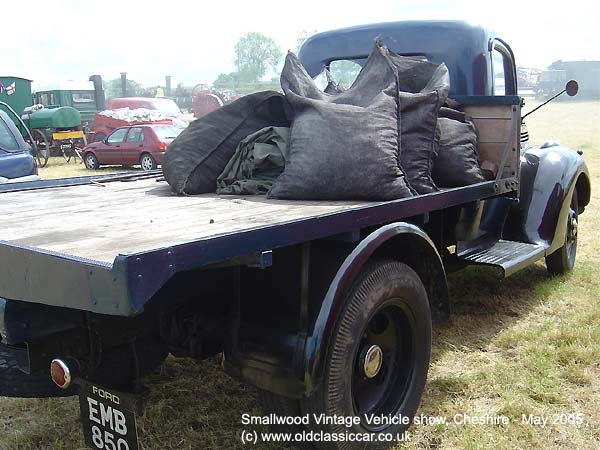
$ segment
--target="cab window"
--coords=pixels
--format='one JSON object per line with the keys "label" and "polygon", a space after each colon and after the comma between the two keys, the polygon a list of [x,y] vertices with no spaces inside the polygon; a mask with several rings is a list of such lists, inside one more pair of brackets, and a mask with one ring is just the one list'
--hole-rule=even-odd
{"label": "cab window", "polygon": [[492,49],[492,71],[493,83],[492,87],[493,91],[492,94],[496,96],[511,95],[516,95],[516,74],[510,49],[499,40],[495,40]]}
{"label": "cab window", "polygon": [[338,82],[340,86],[346,89],[350,87],[355,80],[362,68],[361,64],[359,62],[351,60],[335,60],[330,62],[330,66],[329,69],[334,79]]}
{"label": "cab window", "polygon": [[131,128],[128,134],[126,142],[143,142],[144,138],[143,133],[143,129],[141,128]]}
{"label": "cab window", "polygon": [[119,129],[115,131],[107,138],[107,142],[110,143],[119,143],[123,142],[124,137],[127,132],[127,128],[122,128],[124,129]]}
{"label": "cab window", "polygon": [[37,94],[37,103],[44,105],[45,107],[56,104],[55,99],[55,97],[53,93],[43,93],[41,94]]}
{"label": "cab window", "polygon": [[497,96],[506,95],[506,80],[504,66],[504,62],[503,55],[496,49],[494,49],[492,56],[493,82],[493,95]]}

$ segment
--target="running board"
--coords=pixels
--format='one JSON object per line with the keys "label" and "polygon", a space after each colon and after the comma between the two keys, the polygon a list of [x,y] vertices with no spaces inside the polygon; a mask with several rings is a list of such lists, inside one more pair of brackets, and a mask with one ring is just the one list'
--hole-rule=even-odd
{"label": "running board", "polygon": [[483,249],[480,247],[467,249],[461,252],[457,255],[459,260],[464,262],[469,265],[486,265],[501,268],[503,272],[503,276],[507,277],[524,268],[532,264],[539,259],[544,257],[546,248],[542,245],[531,244],[527,243],[503,240],[499,240],[491,246]]}

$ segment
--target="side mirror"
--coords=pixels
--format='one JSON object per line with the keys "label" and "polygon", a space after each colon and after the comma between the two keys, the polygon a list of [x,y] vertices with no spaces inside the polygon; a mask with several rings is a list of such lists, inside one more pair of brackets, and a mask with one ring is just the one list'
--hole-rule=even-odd
{"label": "side mirror", "polygon": [[578,82],[575,80],[569,80],[566,85],[565,90],[568,96],[575,96],[578,92]]}

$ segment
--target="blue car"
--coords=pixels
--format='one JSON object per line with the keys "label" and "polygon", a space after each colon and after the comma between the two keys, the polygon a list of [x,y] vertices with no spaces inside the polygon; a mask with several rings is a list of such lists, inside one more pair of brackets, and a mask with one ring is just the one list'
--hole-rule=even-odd
{"label": "blue car", "polygon": [[4,111],[0,110],[0,183],[28,181],[38,180],[37,167],[34,158],[32,154],[30,145],[26,143],[11,119]]}

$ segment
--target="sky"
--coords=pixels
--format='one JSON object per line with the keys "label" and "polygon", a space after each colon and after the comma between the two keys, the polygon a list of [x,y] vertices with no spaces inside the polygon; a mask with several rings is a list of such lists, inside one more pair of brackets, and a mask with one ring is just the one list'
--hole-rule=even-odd
{"label": "sky", "polygon": [[272,38],[283,51],[296,48],[298,37],[304,32],[325,31],[342,27],[379,22],[420,19],[457,19],[483,25],[494,30],[512,46],[519,66],[544,69],[555,60],[600,60],[600,37],[597,8],[590,0],[562,2],[555,6],[553,2],[508,0],[489,2],[466,0],[441,1],[427,0],[362,1],[348,0],[339,3],[310,0],[295,2],[271,1],[217,2],[173,0],[159,2],[118,0],[44,0],[6,1],[1,16],[0,76],[10,75],[33,79],[36,86],[70,80],[87,80],[90,74],[100,74],[106,80],[118,78],[121,71],[127,72],[128,77],[146,86],[165,85],[165,75],[171,75],[173,87],[181,82],[187,86],[214,81],[219,73],[234,71],[234,44],[244,33],[256,31]]}

